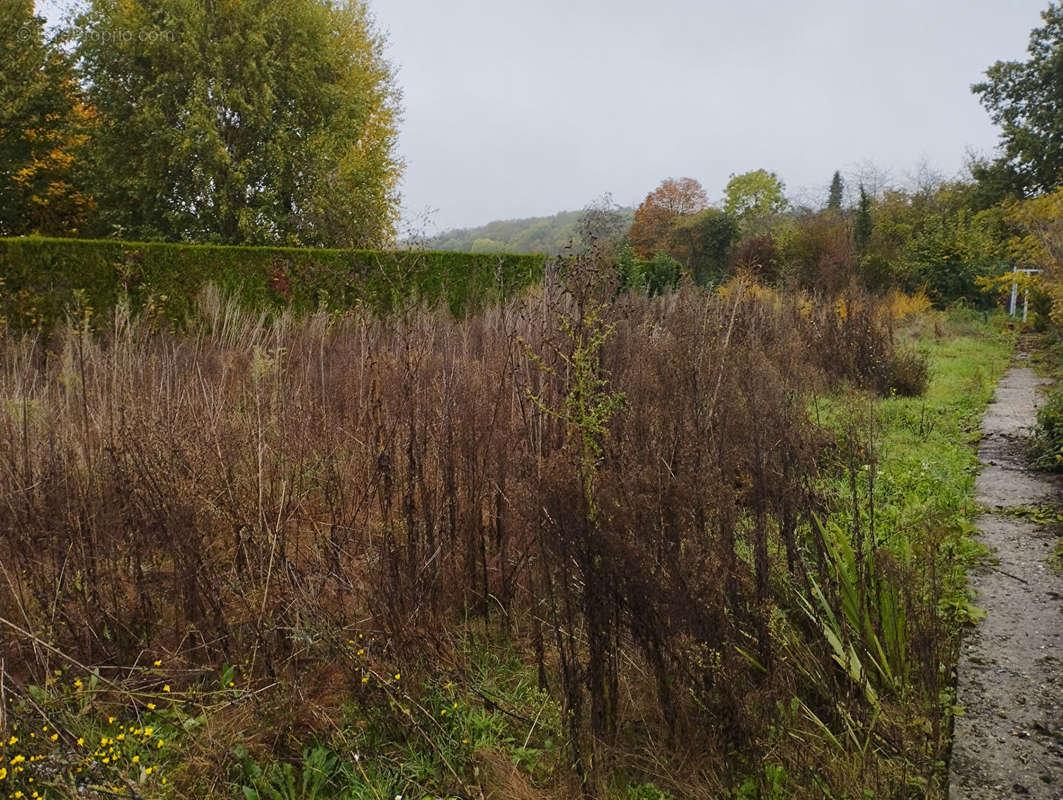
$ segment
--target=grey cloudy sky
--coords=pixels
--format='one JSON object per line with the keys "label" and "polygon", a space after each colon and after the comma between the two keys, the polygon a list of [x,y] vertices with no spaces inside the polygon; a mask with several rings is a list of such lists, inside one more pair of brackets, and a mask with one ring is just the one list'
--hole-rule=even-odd
{"label": "grey cloudy sky", "polygon": [[[1048,0],[789,0],[488,0],[369,0],[381,29],[387,32],[406,111],[399,146],[407,165],[403,188],[405,217],[424,232],[579,208],[607,191],[621,204],[636,205],[662,178],[688,176],[701,180],[711,199],[719,199],[730,174],[763,167],[778,173],[792,194],[810,201],[825,191],[835,168],[850,173],[871,161],[900,182],[923,164],[949,177],[960,171],[968,149],[989,153],[996,143],[996,131],[969,88],[995,60],[1020,58]],[[40,3],[46,13],[64,3]]]}

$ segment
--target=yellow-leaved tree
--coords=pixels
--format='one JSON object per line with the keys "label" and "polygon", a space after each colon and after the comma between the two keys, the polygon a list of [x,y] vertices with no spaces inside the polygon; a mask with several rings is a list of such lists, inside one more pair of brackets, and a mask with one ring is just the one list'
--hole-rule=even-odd
{"label": "yellow-leaved tree", "polygon": [[32,0],[9,0],[0,21],[0,235],[44,234],[49,235],[75,235],[80,233],[93,202],[83,187],[82,169],[83,153],[95,115],[83,104],[69,57],[55,40],[46,38],[43,19],[35,14]]}
{"label": "yellow-leaved tree", "polygon": [[1052,192],[1010,204],[1005,218],[1018,232],[1008,240],[1008,252],[1010,259],[1017,267],[1042,270],[1041,275],[1025,280],[1031,287],[1044,294],[1049,306],[1049,316],[1054,327],[1063,329],[1063,187]]}

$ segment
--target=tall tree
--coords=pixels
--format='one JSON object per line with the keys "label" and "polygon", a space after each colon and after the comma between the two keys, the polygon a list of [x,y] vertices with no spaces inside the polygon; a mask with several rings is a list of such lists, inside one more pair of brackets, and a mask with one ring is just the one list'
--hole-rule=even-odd
{"label": "tall tree", "polygon": [[380,246],[392,237],[397,208],[397,184],[402,164],[394,152],[400,97],[383,52],[384,44],[361,0],[107,0],[91,0],[77,24],[77,50],[90,98],[102,121],[93,143],[93,177],[101,205],[96,233],[120,231],[135,237],[244,243],[349,246]]}
{"label": "tall tree", "polygon": [[610,247],[616,244],[622,239],[626,226],[626,219],[620,206],[615,203],[610,193],[606,193],[588,204],[584,209],[579,219],[579,237],[582,247],[586,249],[594,247]]}
{"label": "tall tree", "polygon": [[863,254],[870,242],[873,226],[873,220],[871,210],[872,206],[870,197],[862,184],[859,188],[859,197],[854,224],[854,242],[858,253]]}
{"label": "tall tree", "polygon": [[1007,210],[1007,221],[1013,228],[1014,234],[1007,243],[1009,259],[1013,264],[1042,269],[1043,273],[1036,278],[1037,286],[1049,302],[1049,319],[1057,329],[1063,324],[1063,187],[1050,193],[1012,204]]}
{"label": "tall tree", "polygon": [[827,208],[840,211],[842,206],[844,186],[843,180],[839,171],[835,171],[831,183],[828,197]]}
{"label": "tall tree", "polygon": [[698,284],[705,284],[722,276],[726,272],[729,252],[738,237],[738,223],[732,215],[715,208],[708,208],[696,213],[674,218],[669,237],[669,254],[681,261]]}
{"label": "tall tree", "polygon": [[1001,126],[1002,161],[1005,168],[996,177],[1011,175],[1019,187],[1027,193],[1037,193],[1051,190],[1063,182],[1063,8],[1052,2],[1042,14],[1043,25],[1031,31],[1028,49],[1029,57],[1026,61],[998,61],[986,71],[986,80],[972,86],[995,123]]}
{"label": "tall tree", "polygon": [[805,289],[831,294],[841,291],[850,281],[855,271],[856,254],[851,230],[846,218],[829,210],[804,214],[791,221],[784,235],[778,236],[778,259],[786,277]]}
{"label": "tall tree", "polygon": [[81,102],[69,58],[57,42],[45,38],[44,20],[35,14],[33,0],[6,0],[0,20],[0,235],[42,234],[67,235],[78,233],[91,200],[79,187],[78,170],[91,114]]}
{"label": "tall tree", "polygon": [[971,178],[970,205],[973,210],[980,211],[1012,201],[1021,200],[1023,195],[1022,182],[1015,170],[1004,158],[992,159],[975,157],[968,160],[967,167]]}
{"label": "tall tree", "polygon": [[676,218],[695,213],[708,207],[707,195],[698,181],[690,178],[667,178],[649,194],[636,210],[629,236],[633,247],[640,257],[649,258],[656,252],[665,248],[672,224]]}
{"label": "tall tree", "polygon": [[747,233],[754,232],[773,216],[784,210],[788,205],[784,194],[785,186],[774,172],[759,169],[746,173],[732,176],[725,189],[725,210],[738,218]]}

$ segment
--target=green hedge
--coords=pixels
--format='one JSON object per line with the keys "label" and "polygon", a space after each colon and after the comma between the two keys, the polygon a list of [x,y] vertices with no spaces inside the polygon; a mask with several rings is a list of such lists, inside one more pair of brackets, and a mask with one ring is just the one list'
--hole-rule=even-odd
{"label": "green hedge", "polygon": [[299,313],[317,309],[342,310],[361,304],[384,314],[416,301],[432,305],[444,303],[457,315],[521,290],[541,278],[544,256],[404,251],[369,251],[192,245],[26,237],[0,239],[0,312],[10,330],[46,329],[63,317],[78,292],[96,313],[110,310],[124,292],[137,311],[146,307],[178,323],[185,319],[201,289],[210,283],[249,306],[266,309],[288,307]]}

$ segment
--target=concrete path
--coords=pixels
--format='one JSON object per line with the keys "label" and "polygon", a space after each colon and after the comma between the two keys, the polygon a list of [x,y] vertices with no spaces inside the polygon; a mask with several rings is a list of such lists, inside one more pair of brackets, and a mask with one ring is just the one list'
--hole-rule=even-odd
{"label": "concrete path", "polygon": [[958,666],[958,703],[967,713],[956,718],[950,773],[949,800],[998,800],[1027,797],[1036,800],[1063,800],[1063,576],[1048,563],[1058,540],[1056,533],[1005,511],[1021,506],[1063,506],[1063,485],[1056,478],[1028,470],[1024,443],[1035,421],[1042,382],[1030,368],[1014,367],[1005,374],[982,421],[983,438],[978,453],[984,466],[975,484],[978,503],[999,513],[986,513],[976,520],[981,540],[995,555],[971,575],[970,584],[976,595],[974,602],[986,612],[986,619],[965,634]]}

